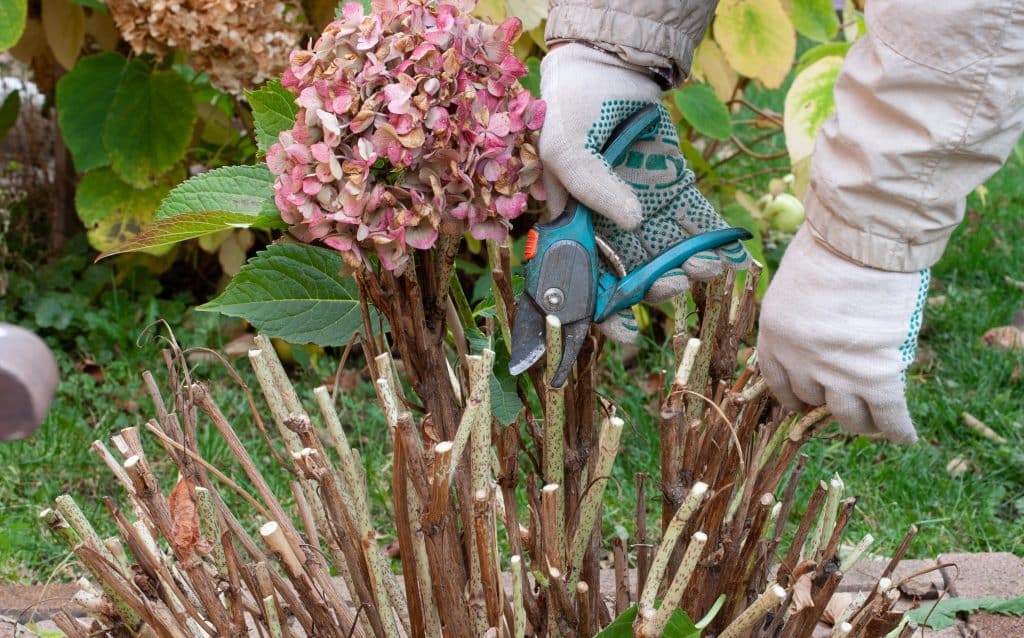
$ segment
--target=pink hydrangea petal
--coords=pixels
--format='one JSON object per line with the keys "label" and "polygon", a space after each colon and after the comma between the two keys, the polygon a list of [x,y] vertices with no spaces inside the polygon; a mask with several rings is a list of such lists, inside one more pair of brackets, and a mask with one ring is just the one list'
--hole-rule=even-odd
{"label": "pink hydrangea petal", "polygon": [[517,218],[526,209],[527,203],[527,197],[525,193],[519,192],[510,197],[500,196],[495,199],[495,206],[496,210],[501,217],[511,220]]}
{"label": "pink hydrangea petal", "polygon": [[481,221],[470,225],[469,231],[473,238],[479,240],[486,240],[503,241],[508,235],[508,228],[500,222],[495,220],[490,220],[486,221]]}

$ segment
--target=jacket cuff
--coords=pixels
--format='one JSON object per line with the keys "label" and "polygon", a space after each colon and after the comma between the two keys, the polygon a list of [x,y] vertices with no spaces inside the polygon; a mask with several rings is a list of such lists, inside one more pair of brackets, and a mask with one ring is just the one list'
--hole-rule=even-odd
{"label": "jacket cuff", "polygon": [[941,258],[952,232],[941,234],[926,243],[912,243],[904,239],[884,236],[870,230],[856,227],[832,212],[814,192],[813,187],[808,189],[805,199],[806,220],[813,234],[836,253],[856,263],[881,270],[899,272],[916,272],[930,267]]}
{"label": "jacket cuff", "polygon": [[689,75],[696,44],[691,36],[682,30],[652,19],[609,8],[595,8],[577,4],[560,4],[552,8],[548,16],[544,39],[550,44],[562,40],[585,40],[600,45],[617,54],[625,61],[639,67],[674,67],[675,76],[680,82]]}

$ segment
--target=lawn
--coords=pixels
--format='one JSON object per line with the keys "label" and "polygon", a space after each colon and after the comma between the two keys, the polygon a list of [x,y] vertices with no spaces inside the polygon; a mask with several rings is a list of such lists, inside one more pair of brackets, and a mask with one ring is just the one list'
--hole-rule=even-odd
{"label": "lawn", "polygon": [[[1024,304],[1024,292],[1012,282],[1024,279],[1024,192],[1022,156],[1018,155],[987,184],[987,197],[971,196],[967,223],[959,229],[944,259],[935,267],[919,357],[909,380],[911,407],[922,442],[909,448],[849,437],[834,428],[805,449],[810,458],[804,486],[838,472],[860,501],[847,539],[856,540],[869,531],[878,539],[873,549],[880,555],[892,551],[912,523],[921,530],[908,555],[926,558],[942,551],[1010,551],[1024,556],[1024,407],[1023,354],[992,349],[979,338],[990,327],[1005,325]],[[41,581],[72,576],[65,552],[37,523],[38,512],[62,492],[75,495],[93,520],[105,521],[99,497],[120,490],[89,448],[94,439],[106,440],[122,427],[138,426],[154,415],[140,378],[144,369],[160,370],[161,329],[144,327],[161,317],[169,321],[183,347],[223,348],[242,328],[235,322],[188,310],[197,300],[141,269],[127,272],[104,263],[92,265],[92,256],[80,241],[69,248],[67,256],[39,270],[12,269],[10,288],[0,307],[0,319],[34,326],[55,348],[63,378],[56,401],[42,429],[28,441],[0,445],[0,580]],[[645,372],[668,366],[666,345],[648,339],[631,364],[605,356],[602,393],[617,398],[629,422],[603,518],[608,535],[632,528],[633,474],[657,468],[657,433]],[[386,430],[366,378],[358,376],[358,360],[350,361],[347,389],[339,395],[344,421],[369,468],[370,489],[378,519],[387,519],[389,459]],[[216,397],[259,462],[268,467],[273,461],[250,419],[244,393],[219,363],[196,359],[194,376],[208,380]],[[329,379],[341,352],[292,350],[290,373],[305,394]],[[240,474],[211,427],[200,430],[200,446],[208,459],[237,478]],[[967,410],[1008,440],[997,445],[963,425],[960,416]],[[273,487],[285,502],[289,489],[282,473],[271,473]],[[244,382],[255,387],[244,357],[234,360]],[[946,468],[956,458],[966,463],[967,471],[957,476]],[[146,447],[155,455],[160,446],[149,440]]]}

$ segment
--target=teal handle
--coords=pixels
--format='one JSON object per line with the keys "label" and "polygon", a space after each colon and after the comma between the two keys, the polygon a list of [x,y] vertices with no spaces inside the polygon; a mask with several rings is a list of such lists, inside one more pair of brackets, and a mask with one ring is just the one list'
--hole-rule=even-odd
{"label": "teal handle", "polygon": [[[596,286],[597,278],[597,251],[592,220],[592,211],[584,205],[573,201],[570,205],[572,209],[564,211],[555,221],[545,224],[537,224],[534,228],[539,235],[535,253],[539,256],[527,262],[526,275],[526,289],[536,297],[538,292],[539,263],[553,243],[564,240],[569,240],[579,243],[591,257],[590,262],[591,280]],[[641,109],[620,124],[611,134],[602,150],[602,155],[610,165],[614,166],[620,161],[630,146],[645,135],[650,133],[659,121],[660,113],[655,104]]]}
{"label": "teal handle", "polygon": [[610,275],[602,278],[596,303],[595,322],[602,322],[618,311],[640,302],[653,283],[671,269],[679,267],[688,259],[697,253],[722,247],[736,241],[751,239],[752,234],[744,228],[727,228],[708,232],[686,239],[625,276],[616,282]]}

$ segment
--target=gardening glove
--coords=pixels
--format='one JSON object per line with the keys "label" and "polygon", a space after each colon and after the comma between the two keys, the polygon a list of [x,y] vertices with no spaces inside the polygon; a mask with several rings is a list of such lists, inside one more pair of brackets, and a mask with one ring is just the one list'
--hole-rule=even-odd
{"label": "gardening glove", "polygon": [[[596,234],[618,254],[620,264],[610,264],[602,257],[602,268],[621,276],[620,269],[630,272],[690,236],[728,226],[694,185],[694,173],[686,168],[673,121],[662,105],[659,127],[652,135],[635,143],[616,167],[609,166],[599,151],[615,126],[645,105],[661,102],[661,89],[647,70],[628,64],[615,55],[577,43],[567,43],[550,51],[541,63],[541,94],[548,108],[539,143],[549,210],[556,215],[562,212],[570,195],[596,212],[593,222]],[[739,241],[717,250],[700,252],[655,282],[644,299],[649,303],[659,303],[688,289],[688,277],[700,280],[715,278],[727,268],[744,269],[751,259]],[[622,342],[634,342],[638,333],[632,312],[627,308],[600,325],[610,339]]]}
{"label": "gardening glove", "polygon": [[913,443],[918,439],[905,400],[906,371],[913,361],[929,282],[929,270],[910,273],[885,271],[863,266],[844,258],[815,237],[806,223],[791,242],[764,298],[761,309],[758,354],[759,366],[772,392],[788,409],[799,410],[827,403],[836,421],[852,432],[903,443]]}

